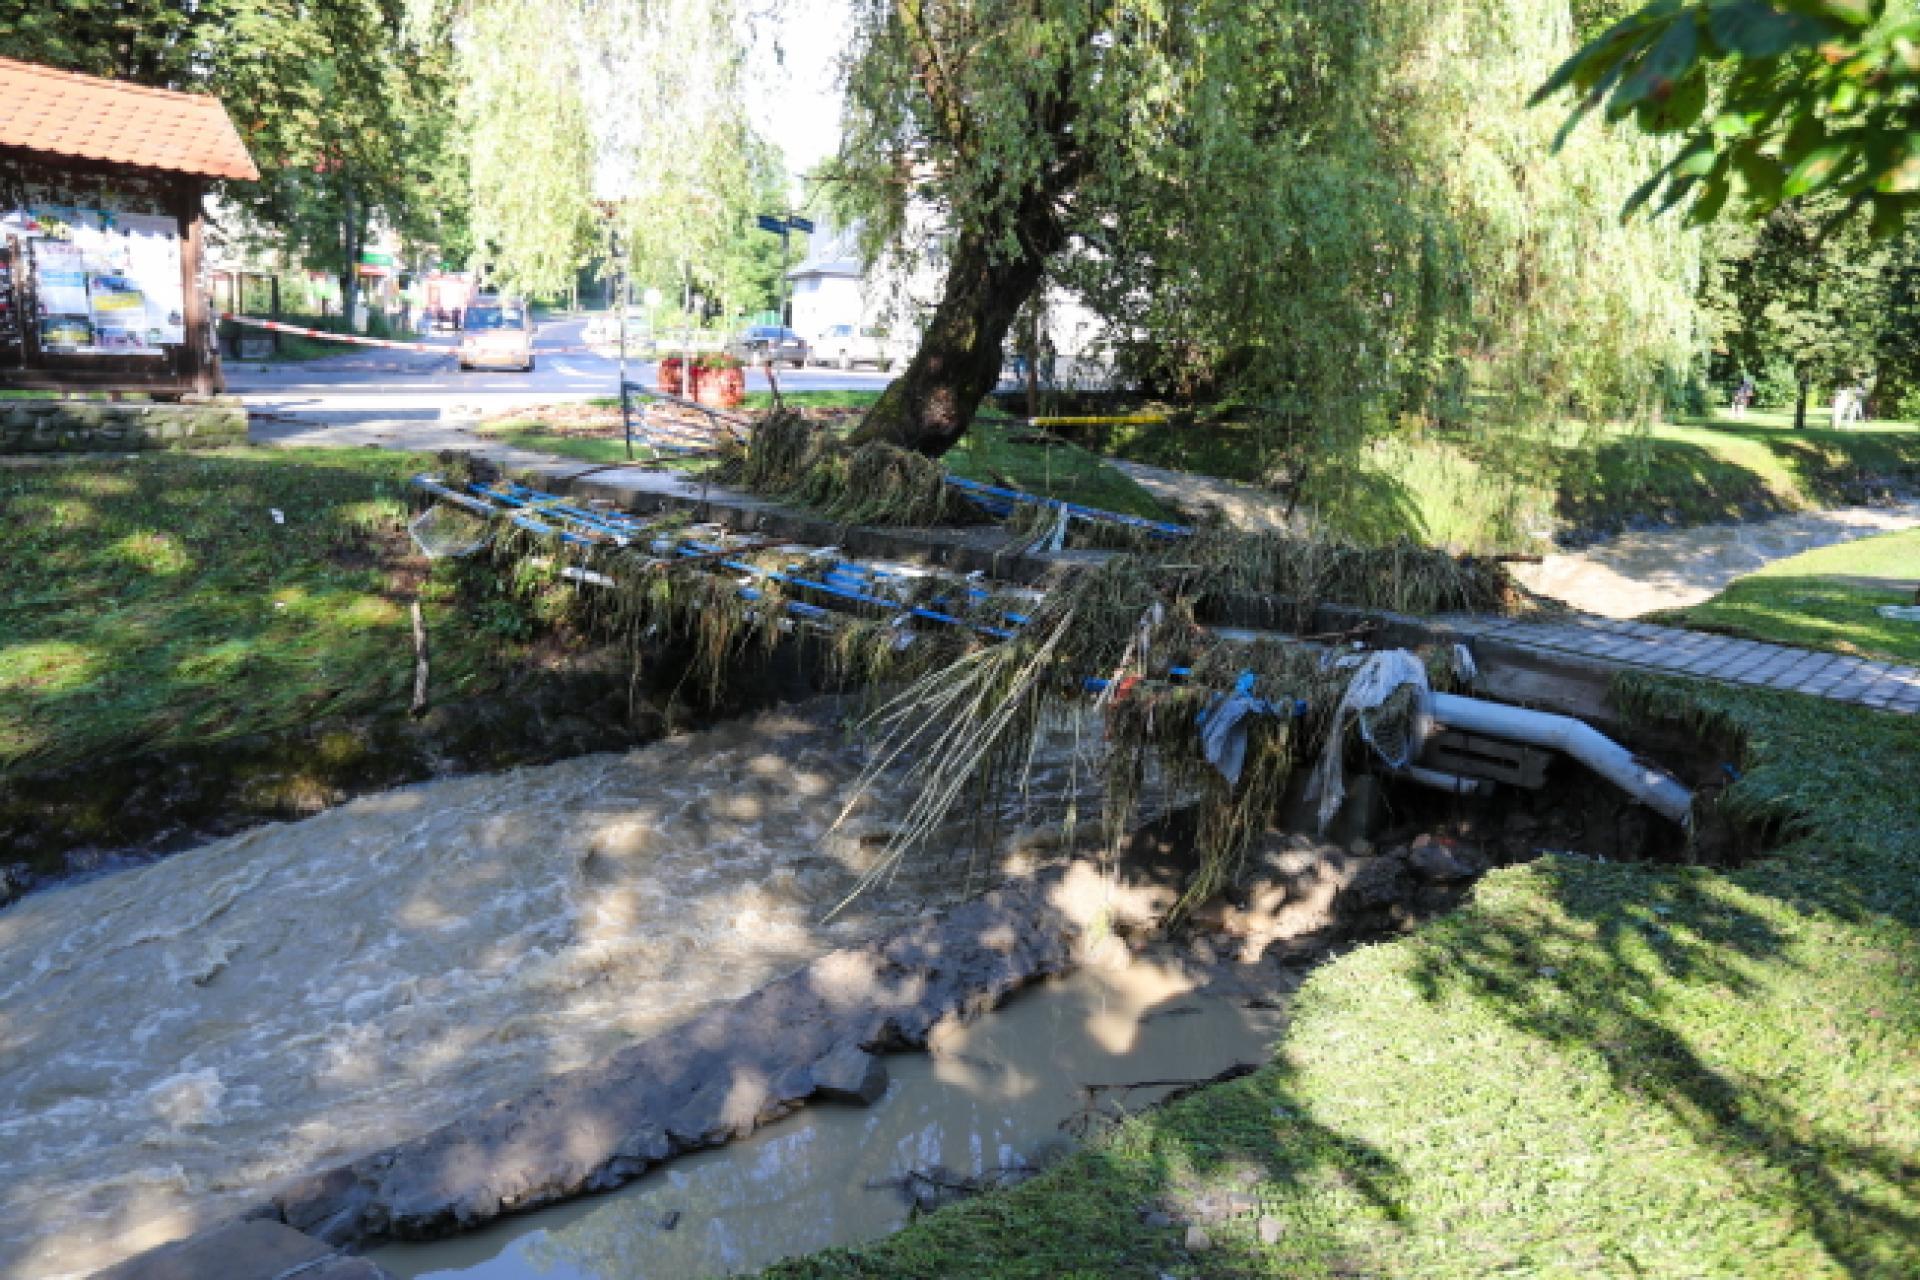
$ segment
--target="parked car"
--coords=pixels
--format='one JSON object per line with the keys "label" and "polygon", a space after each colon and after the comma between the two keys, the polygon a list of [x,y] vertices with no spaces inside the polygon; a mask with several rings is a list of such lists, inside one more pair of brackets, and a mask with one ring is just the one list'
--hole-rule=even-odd
{"label": "parked car", "polygon": [[727,351],[748,364],[764,365],[787,363],[796,368],[804,367],[810,356],[809,343],[791,329],[774,326],[751,326],[740,333],[728,344]]}
{"label": "parked car", "polygon": [[848,370],[859,364],[866,364],[882,371],[890,369],[895,359],[887,330],[878,327],[839,324],[828,328],[813,346],[813,357],[817,363],[834,365],[843,370]]}
{"label": "parked car", "polygon": [[[593,315],[587,320],[583,333],[583,340],[589,344],[617,345],[620,338],[621,319],[618,311],[605,311]],[[650,318],[646,310],[639,308],[629,308],[626,313],[625,326],[628,343],[632,344],[650,335]]]}
{"label": "parked car", "polygon": [[463,370],[486,367],[532,371],[536,365],[533,350],[534,329],[529,308],[518,299],[502,299],[485,295],[474,298],[465,311],[458,354],[459,367]]}

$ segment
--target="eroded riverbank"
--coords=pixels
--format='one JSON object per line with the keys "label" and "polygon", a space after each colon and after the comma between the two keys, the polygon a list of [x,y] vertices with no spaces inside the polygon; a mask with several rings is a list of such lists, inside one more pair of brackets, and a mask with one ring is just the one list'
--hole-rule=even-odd
{"label": "eroded riverbank", "polygon": [[1920,525],[1920,497],[1898,502],[1778,516],[1745,523],[1623,533],[1575,551],[1547,555],[1539,565],[1510,565],[1513,575],[1531,590],[1603,617],[1632,618],[1657,610],[1687,607],[1712,597],[1734,580],[1776,561],[1816,548]]}
{"label": "eroded riverbank", "polygon": [[916,1207],[930,1207],[975,1186],[1007,1186],[1047,1163],[1105,1117],[1151,1105],[1172,1086],[1118,1089],[1138,1081],[1192,1079],[1265,1061],[1284,1020],[1279,996],[1298,978],[1279,966],[1208,966],[1162,948],[1126,965],[1096,965],[1033,989],[972,1024],[943,1028],[925,1053],[890,1056],[890,1088],[868,1109],[816,1105],[732,1145],[683,1158],[607,1197],[580,1200],[441,1242],[387,1246],[370,1258],[404,1280],[663,1280],[754,1271],[785,1257],[880,1237],[906,1224]]}
{"label": "eroded riverbank", "polygon": [[[424,785],[361,799],[297,824],[265,827],[131,871],[29,897],[0,916],[0,1275],[21,1278],[75,1276],[247,1208],[288,1177],[328,1167],[506,1099],[755,988],[806,961],[986,886],[1005,868],[973,859],[958,831],[878,885],[831,925],[820,922],[881,850],[902,783],[885,777],[840,835],[826,839],[863,761],[839,730],[835,703],[817,702],[623,753]],[[999,814],[1008,834],[1045,818],[1067,775],[1042,761],[1029,811]]]}

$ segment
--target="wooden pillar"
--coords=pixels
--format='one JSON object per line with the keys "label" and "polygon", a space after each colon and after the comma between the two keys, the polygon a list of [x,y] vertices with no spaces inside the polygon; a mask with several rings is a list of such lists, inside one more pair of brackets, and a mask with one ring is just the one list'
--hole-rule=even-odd
{"label": "wooden pillar", "polygon": [[207,302],[200,289],[200,271],[203,249],[203,219],[200,180],[189,177],[180,179],[174,186],[176,213],[182,235],[182,265],[185,343],[180,369],[183,383],[196,394],[209,395],[222,385]]}
{"label": "wooden pillar", "polygon": [[[279,275],[276,270],[270,277],[270,318],[276,322],[282,319],[282,307]],[[269,331],[271,350],[277,355],[280,351],[280,334],[278,330]]]}

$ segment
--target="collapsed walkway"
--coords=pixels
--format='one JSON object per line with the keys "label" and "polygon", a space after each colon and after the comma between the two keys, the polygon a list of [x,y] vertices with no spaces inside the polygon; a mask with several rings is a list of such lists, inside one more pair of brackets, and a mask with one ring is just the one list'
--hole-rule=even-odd
{"label": "collapsed walkway", "polygon": [[[1920,668],[1703,632],[1573,613],[1545,619],[1458,615],[1433,619],[1394,617],[1328,605],[1315,617],[1316,630],[1338,631],[1371,624],[1386,642],[1405,644],[1457,642],[1469,645],[1490,695],[1592,717],[1609,717],[1605,685],[1620,669],[1696,678],[1807,695],[1900,714],[1920,715]],[[673,508],[693,509],[699,518],[795,541],[838,546],[849,553],[915,561],[1027,583],[1064,564],[1097,562],[1109,552],[1033,550],[998,526],[942,529],[852,528],[770,499],[717,485],[676,471],[642,467],[504,459],[504,473],[535,488],[645,514]]]}

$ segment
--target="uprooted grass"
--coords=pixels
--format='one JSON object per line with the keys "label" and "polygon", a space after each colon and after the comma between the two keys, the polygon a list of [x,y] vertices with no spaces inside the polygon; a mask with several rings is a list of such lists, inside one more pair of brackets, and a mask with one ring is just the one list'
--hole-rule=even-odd
{"label": "uprooted grass", "polygon": [[[717,698],[732,662],[791,633],[825,640],[834,671],[846,681],[890,691],[867,725],[879,743],[874,771],[909,760],[915,800],[861,887],[887,874],[925,840],[969,793],[1023,785],[1026,751],[1041,723],[1083,702],[1089,678],[1111,687],[1103,823],[1112,840],[1133,825],[1149,771],[1202,798],[1199,865],[1181,905],[1203,901],[1229,877],[1303,761],[1323,751],[1340,722],[1334,714],[1355,668],[1297,643],[1232,641],[1201,625],[1202,613],[1236,596],[1283,597],[1308,615],[1320,599],[1420,613],[1446,607],[1497,610],[1512,606],[1518,594],[1500,566],[1402,546],[1366,549],[1283,538],[1215,535],[1186,544],[1113,556],[1098,567],[1061,576],[1039,600],[998,598],[958,581],[935,577],[861,618],[823,615],[787,575],[793,552],[743,546],[720,557],[694,549],[561,543],[515,531],[498,538],[492,554],[516,589],[561,600],[577,625],[625,639],[638,663],[644,640],[676,639],[691,645],[704,697]],[[1209,705],[1237,685],[1280,710],[1247,722],[1247,771],[1236,787],[1223,784],[1196,746],[1195,723]],[[910,611],[920,602],[933,604],[956,624],[927,626]],[[1406,718],[1412,708],[1403,704],[1378,714]],[[812,446],[796,437],[796,455]],[[1429,679],[1448,679],[1444,664]]]}
{"label": "uprooted grass", "polygon": [[[1622,689],[1637,715],[1690,724],[1724,743],[1743,773],[1730,798],[1752,819],[1775,823],[1787,840],[1772,856],[1737,870],[1610,863],[1559,853],[1487,876],[1466,907],[1398,941],[1359,949],[1321,966],[1293,1000],[1289,1029],[1262,1071],[1138,1117],[1026,1185],[940,1211],[885,1240],[781,1263],[767,1274],[782,1280],[971,1276],[986,1280],[1067,1276],[1287,1277],[1690,1276],[1750,1280],[1905,1278],[1920,1268],[1920,1008],[1920,820],[1909,781],[1920,774],[1920,722],[1798,697],[1667,680],[1640,680]],[[1182,1236],[1198,1205],[1245,1197],[1250,1210],[1206,1225],[1212,1247],[1189,1253]]]}
{"label": "uprooted grass", "polygon": [[854,446],[790,409],[778,408],[759,419],[736,462],[721,472],[724,478],[760,493],[797,502],[849,523],[920,527],[980,521],[979,510],[945,483],[945,471],[935,460],[887,444],[875,442]]}

